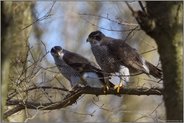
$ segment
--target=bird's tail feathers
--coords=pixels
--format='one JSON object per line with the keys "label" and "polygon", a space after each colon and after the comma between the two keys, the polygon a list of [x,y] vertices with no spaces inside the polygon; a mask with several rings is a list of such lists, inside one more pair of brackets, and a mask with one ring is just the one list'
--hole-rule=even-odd
{"label": "bird's tail feathers", "polygon": [[146,66],[147,65],[149,69],[150,75],[154,76],[155,78],[162,79],[162,70],[161,70],[152,64],[148,62],[146,62]]}

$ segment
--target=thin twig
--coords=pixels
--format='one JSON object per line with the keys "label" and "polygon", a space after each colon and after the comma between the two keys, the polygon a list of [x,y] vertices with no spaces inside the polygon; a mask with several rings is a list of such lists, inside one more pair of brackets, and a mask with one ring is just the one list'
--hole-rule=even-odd
{"label": "thin twig", "polygon": [[119,22],[115,20],[113,20],[107,16],[107,17],[101,15],[97,15],[86,13],[79,13],[79,15],[91,16],[105,19],[118,24],[125,26],[137,26],[139,25],[135,23],[123,22]]}
{"label": "thin twig", "polygon": [[125,2],[126,4],[134,16],[135,11],[133,9],[126,0]]}
{"label": "thin twig", "polygon": [[139,4],[143,12],[146,13],[146,11],[141,1],[138,1]]}
{"label": "thin twig", "polygon": [[51,12],[53,8],[56,1],[53,1],[53,3],[51,7],[47,13],[45,13],[47,14],[43,16],[35,20],[35,21],[21,29],[22,31],[27,28],[38,22],[43,20],[46,19],[52,15]]}

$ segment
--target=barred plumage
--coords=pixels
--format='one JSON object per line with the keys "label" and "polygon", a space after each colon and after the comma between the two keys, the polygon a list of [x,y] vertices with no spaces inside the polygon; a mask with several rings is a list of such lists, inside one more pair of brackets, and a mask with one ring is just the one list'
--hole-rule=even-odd
{"label": "barred plumage", "polygon": [[[91,62],[82,56],[78,54],[68,51],[64,49],[59,46],[56,46],[51,49],[51,53],[54,58],[55,62],[55,63],[60,71],[63,75],[63,76],[69,80],[72,86],[72,87],[76,86],[80,84],[85,86],[89,86],[94,87],[101,88],[107,85],[104,82],[109,80],[105,79],[102,71],[94,66]],[[112,87],[114,86],[111,82],[110,86]]]}
{"label": "barred plumage", "polygon": [[[145,74],[154,76],[156,78],[162,78],[162,71],[158,68],[147,61],[140,55],[138,53],[135,49],[131,47],[122,40],[120,39],[116,39],[109,37],[105,36],[102,32],[98,31],[93,31],[95,32],[90,33],[88,37],[87,41],[90,42],[92,51],[95,57],[97,62],[100,66],[101,68],[107,72],[111,72],[111,73],[120,71],[119,70],[121,65],[122,65],[128,68],[131,74],[136,72],[141,73],[145,73]],[[106,62],[103,61],[102,58],[105,59]]]}

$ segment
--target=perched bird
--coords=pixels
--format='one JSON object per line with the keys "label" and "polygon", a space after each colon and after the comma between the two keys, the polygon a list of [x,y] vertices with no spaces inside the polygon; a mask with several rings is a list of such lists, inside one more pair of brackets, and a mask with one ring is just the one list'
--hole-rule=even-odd
{"label": "perched bird", "polygon": [[[80,85],[93,87],[100,88],[106,88],[106,83],[104,82],[109,80],[103,76],[103,71],[94,66],[91,62],[82,56],[78,54],[68,51],[64,49],[59,46],[56,46],[51,49],[51,53],[53,57],[58,68],[65,78],[69,80],[72,86],[73,87],[74,87],[80,84]],[[115,86],[111,83],[110,82],[110,87],[114,87]]]}
{"label": "perched bird", "polygon": [[145,74],[154,76],[156,78],[161,78],[162,76],[162,71],[158,68],[147,61],[139,54],[138,53],[135,49],[131,47],[122,40],[120,39],[116,39],[109,37],[105,36],[101,31],[93,31],[95,32],[91,32],[88,37],[87,42],[90,42],[91,46],[91,49],[95,57],[97,62],[101,68],[103,70],[108,73],[110,73],[119,72],[122,65],[128,68],[130,73],[145,73]]}

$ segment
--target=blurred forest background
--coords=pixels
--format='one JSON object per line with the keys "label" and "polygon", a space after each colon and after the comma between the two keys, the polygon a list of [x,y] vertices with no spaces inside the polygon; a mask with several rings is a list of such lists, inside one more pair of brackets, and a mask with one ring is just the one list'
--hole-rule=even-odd
{"label": "blurred forest background", "polygon": [[[90,44],[86,42],[86,40],[90,32],[97,30],[101,31],[108,36],[125,40],[132,47],[138,50],[145,58],[147,60],[161,68],[160,60],[155,41],[142,31],[125,2],[89,2],[85,1],[77,2],[72,1],[66,2],[36,1],[38,2],[1,2],[2,18],[2,70],[2,81],[6,82],[2,88],[3,96],[9,95],[8,98],[15,99],[21,99],[24,101],[42,102],[47,103],[62,100],[62,96],[64,92],[56,90],[47,90],[41,89],[35,90],[30,93],[22,93],[21,91],[28,87],[41,86],[65,87],[70,88],[69,83],[59,72],[55,66],[53,58],[49,52],[53,46],[59,45],[68,50],[78,53],[92,61],[96,62],[90,48]],[[54,122],[80,121],[87,122],[122,122],[126,121],[153,122],[164,122],[166,118],[165,115],[165,109],[163,100],[163,96],[149,95],[151,96],[123,95],[121,97],[114,95],[105,95],[101,96],[89,95],[82,95],[74,104],[65,108],[54,110],[46,110],[26,109],[16,113],[7,118],[8,121]],[[144,75],[140,75],[136,76],[132,76],[128,85],[128,87],[163,87],[163,83],[151,77]],[[136,10],[141,10],[140,6],[137,1],[128,3]],[[7,106],[2,108],[4,112],[14,106]],[[5,100],[3,100],[3,107],[5,104]]]}

